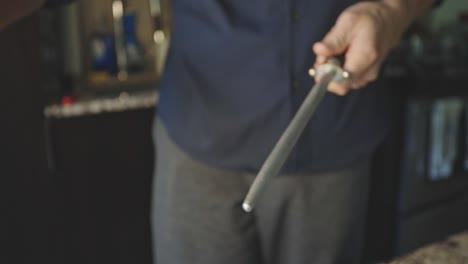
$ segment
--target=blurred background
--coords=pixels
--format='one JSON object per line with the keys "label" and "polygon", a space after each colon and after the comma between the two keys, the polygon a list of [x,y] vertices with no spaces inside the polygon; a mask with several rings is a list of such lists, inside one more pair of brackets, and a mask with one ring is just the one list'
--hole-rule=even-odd
{"label": "blurred background", "polygon": [[[69,264],[128,263],[151,263],[151,248],[149,220],[149,205],[154,156],[151,134],[152,120],[158,104],[158,85],[170,39],[170,0],[81,0],[63,7],[42,10],[0,32],[0,119],[1,123],[0,136],[1,175],[0,180],[0,242],[0,263],[65,263]],[[390,92],[389,100],[394,108],[392,133],[380,148],[373,164],[373,177],[367,229],[366,258],[368,263],[389,259],[468,228],[468,1],[447,1],[443,6],[417,21],[406,34],[401,44],[391,55],[381,73],[382,81]]]}

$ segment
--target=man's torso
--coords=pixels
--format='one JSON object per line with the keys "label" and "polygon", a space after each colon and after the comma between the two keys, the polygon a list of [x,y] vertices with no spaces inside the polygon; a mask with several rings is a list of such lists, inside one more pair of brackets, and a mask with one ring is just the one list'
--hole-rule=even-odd
{"label": "man's torso", "polygon": [[[165,73],[161,85],[161,99],[158,111],[173,140],[191,156],[213,166],[236,170],[257,171],[314,83],[307,73],[315,59],[311,48],[313,43],[321,39],[332,26],[339,14],[348,6],[357,1],[327,1],[309,0],[293,1],[271,0],[256,1],[242,0],[173,0],[172,4],[173,18],[173,28],[171,36],[171,46]],[[342,98],[328,93],[305,131],[286,166],[286,172],[296,172],[329,169],[347,165],[355,160],[370,154],[383,137],[386,129],[385,112],[380,89],[370,87]]]}

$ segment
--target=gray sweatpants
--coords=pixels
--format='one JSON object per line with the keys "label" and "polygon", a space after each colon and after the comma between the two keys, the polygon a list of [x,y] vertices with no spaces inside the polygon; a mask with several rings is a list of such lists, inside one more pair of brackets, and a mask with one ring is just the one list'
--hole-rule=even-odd
{"label": "gray sweatpants", "polygon": [[359,263],[363,244],[363,233],[368,191],[368,161],[362,161],[346,169],[309,175],[289,175],[277,176],[263,195],[252,213],[245,213],[240,206],[255,175],[245,174],[213,168],[191,158],[173,143],[159,120],[156,125],[155,138],[157,153],[156,172],[153,190],[152,213],[152,222],[155,264],[330,264],[348,264]]}

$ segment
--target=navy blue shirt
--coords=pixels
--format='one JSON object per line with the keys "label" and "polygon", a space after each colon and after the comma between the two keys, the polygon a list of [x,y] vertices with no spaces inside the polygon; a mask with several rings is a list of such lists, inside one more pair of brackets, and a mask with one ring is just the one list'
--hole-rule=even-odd
{"label": "navy blue shirt", "polygon": [[[314,83],[307,73],[315,59],[311,48],[313,43],[322,39],[344,9],[359,0],[172,0],[173,23],[172,40],[165,72],[161,84],[159,114],[174,142],[194,158],[213,166],[240,171],[257,172]],[[284,172],[295,173],[335,169],[346,166],[360,159],[369,157],[386,133],[388,125],[387,109],[384,91],[376,84],[343,97],[327,94],[299,141],[285,167]],[[69,2],[73,0],[48,0],[49,5]],[[436,0],[435,5],[441,4],[442,0]]]}
{"label": "navy blue shirt", "polygon": [[[345,8],[358,1],[348,0],[196,0],[172,0],[173,27],[170,50],[160,89],[159,114],[173,141],[195,159],[215,167],[256,173],[315,82],[307,74],[315,59],[312,49],[313,43],[322,39]],[[388,125],[386,98],[377,84],[342,97],[329,93],[319,107],[285,166],[284,173],[299,173],[342,168],[360,159],[369,157],[385,136]]]}

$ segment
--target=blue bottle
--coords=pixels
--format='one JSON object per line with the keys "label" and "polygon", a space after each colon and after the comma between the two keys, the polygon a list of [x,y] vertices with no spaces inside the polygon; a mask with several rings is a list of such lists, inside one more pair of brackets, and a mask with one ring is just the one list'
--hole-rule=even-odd
{"label": "blue bottle", "polygon": [[130,11],[125,13],[123,20],[124,25],[125,43],[125,48],[127,57],[128,69],[127,69],[129,73],[133,73],[140,72],[144,71],[145,67],[145,56],[144,51],[142,47],[138,41],[136,37],[135,28],[136,30],[136,14]]}
{"label": "blue bottle", "polygon": [[115,73],[116,71],[115,51],[114,44],[114,40],[112,32],[106,31],[104,21],[102,17],[102,21],[98,25],[95,31],[91,34],[90,41],[90,50],[91,68],[93,72],[102,72]]}

